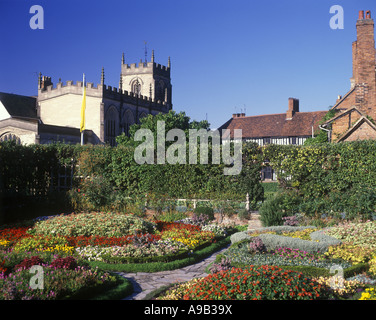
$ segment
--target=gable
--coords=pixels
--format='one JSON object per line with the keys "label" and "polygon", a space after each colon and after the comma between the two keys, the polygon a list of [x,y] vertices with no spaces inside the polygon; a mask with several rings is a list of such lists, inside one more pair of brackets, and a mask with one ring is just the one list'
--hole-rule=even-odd
{"label": "gable", "polygon": [[[10,117],[27,118],[37,119],[36,104],[36,98],[32,97],[25,96],[0,92],[0,100],[2,105]],[[6,116],[4,109],[2,115]]]}
{"label": "gable", "polygon": [[362,117],[358,122],[338,139],[338,142],[345,141],[370,140],[376,140],[376,127],[371,121],[364,117]]}
{"label": "gable", "polygon": [[8,119],[12,117],[10,115],[9,113],[5,107],[0,100],[0,120]]}

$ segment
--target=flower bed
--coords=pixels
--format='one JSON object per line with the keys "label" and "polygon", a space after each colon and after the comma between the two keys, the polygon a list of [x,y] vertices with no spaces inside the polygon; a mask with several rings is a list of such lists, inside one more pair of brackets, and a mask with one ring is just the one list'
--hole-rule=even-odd
{"label": "flower bed", "polygon": [[[184,219],[179,222],[147,221],[132,215],[100,213],[59,216],[38,220],[32,228],[8,228],[0,230],[0,267],[1,281],[0,298],[29,299],[62,299],[82,293],[85,287],[114,285],[116,281],[108,273],[95,269],[96,265],[107,270],[134,272],[139,271],[150,272],[175,269],[196,262],[217,248],[223,239],[229,241],[227,230],[217,225],[193,224],[194,219]],[[373,223],[359,224],[346,223],[330,229],[318,230],[312,227],[298,227],[284,226],[267,228],[253,233],[239,232],[231,237],[232,245],[223,255],[219,255],[211,275],[205,280],[199,279],[194,282],[190,282],[174,289],[179,299],[193,299],[198,296],[203,299],[306,299],[310,298],[325,299],[331,297],[349,298],[358,290],[364,288],[364,283],[373,284],[373,279],[376,275],[376,240],[373,233],[376,229]],[[30,265],[41,264],[45,270],[46,290],[35,296],[26,286],[27,277],[21,280]],[[334,266],[341,266],[350,278],[345,280],[343,288],[329,288],[329,269]],[[250,281],[259,281],[266,289],[261,291],[249,290]],[[274,277],[272,286],[254,276],[261,272],[267,278]],[[67,277],[73,278],[72,283],[67,280],[67,289],[62,288],[60,282]],[[287,291],[286,282],[295,283],[293,291]],[[243,271],[248,277],[241,276],[239,270]],[[363,263],[362,268],[356,266],[359,262]],[[364,272],[361,278],[359,272]]]}
{"label": "flower bed", "polygon": [[169,291],[159,299],[163,300],[165,296],[169,299],[175,298],[180,300],[286,300],[327,299],[331,297],[331,292],[327,286],[305,276],[301,273],[282,269],[277,267],[269,266],[251,266],[244,268],[233,268],[229,270],[211,274],[206,277],[184,284],[182,288],[177,289],[176,287]]}
{"label": "flower bed", "polygon": [[[65,299],[70,297],[74,297],[84,290],[94,290],[103,285],[107,288],[115,286],[118,282],[116,278],[105,272],[78,265],[77,260],[73,257],[68,256],[64,258],[56,257],[50,262],[46,261],[38,256],[25,257],[20,263],[13,265],[9,265],[0,272],[0,300],[46,300]],[[39,265],[43,267],[43,284],[41,289],[33,289],[30,284],[34,273],[30,273],[30,268],[35,265]]]}
{"label": "flower bed", "polygon": [[43,235],[78,236],[92,236],[115,237],[120,237],[137,233],[152,233],[155,227],[155,224],[132,215],[128,215],[117,213],[112,213],[94,212],[92,213],[83,213],[66,215],[62,215],[46,220],[38,221],[33,228],[33,233]]}
{"label": "flower bed", "polygon": [[[200,226],[187,223],[168,223],[160,221],[152,222],[131,215],[103,213],[61,215],[48,218],[37,219],[33,227],[9,228],[0,230],[0,267],[1,279],[4,289],[0,293],[0,299],[60,299],[72,295],[76,296],[76,291],[82,292],[82,287],[91,287],[91,280],[85,276],[92,273],[98,279],[92,283],[113,284],[110,274],[97,271],[91,264],[95,262],[106,263],[116,266],[149,263],[169,263],[180,259],[190,261],[190,254],[195,251],[211,244],[224,236],[226,232],[220,227],[208,227],[207,231]],[[44,269],[46,287],[38,295],[32,294],[26,283],[30,277],[21,279],[28,267],[39,263]],[[60,268],[67,258],[76,260],[75,268]],[[60,288],[60,278],[67,282],[67,289]],[[9,288],[16,291],[20,290],[21,294],[10,293]],[[67,275],[72,278],[71,283],[66,279]],[[49,270],[57,267],[58,271],[54,272]],[[20,282],[12,284],[12,280]],[[58,281],[55,286],[51,282]]]}

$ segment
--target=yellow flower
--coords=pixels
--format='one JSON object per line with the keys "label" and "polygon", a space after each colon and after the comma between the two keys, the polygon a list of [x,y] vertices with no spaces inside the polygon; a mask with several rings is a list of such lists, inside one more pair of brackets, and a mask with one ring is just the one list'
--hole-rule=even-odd
{"label": "yellow flower", "polygon": [[362,294],[361,298],[358,300],[376,300],[376,295],[375,288],[366,288],[364,292]]}

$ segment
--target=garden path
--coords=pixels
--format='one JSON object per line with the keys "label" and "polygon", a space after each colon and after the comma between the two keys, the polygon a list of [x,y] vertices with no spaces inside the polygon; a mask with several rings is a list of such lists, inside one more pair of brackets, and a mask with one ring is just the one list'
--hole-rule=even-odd
{"label": "garden path", "polygon": [[[198,263],[177,270],[165,271],[150,273],[143,272],[131,273],[118,272],[118,274],[130,280],[134,288],[133,294],[123,299],[126,300],[142,300],[151,292],[163,286],[170,284],[192,280],[192,279],[204,277],[208,275],[205,271],[206,267],[215,260],[217,254],[219,254],[229,247],[225,247]],[[256,229],[261,227],[261,223],[259,219],[259,214],[253,213],[248,224],[248,229]]]}
{"label": "garden path", "polygon": [[130,273],[118,272],[118,274],[130,280],[134,288],[133,294],[123,299],[124,300],[141,300],[145,298],[147,294],[163,286],[170,284],[192,280],[192,279],[204,277],[208,275],[205,271],[205,268],[216,259],[216,255],[227,249],[226,247],[197,263],[180,269],[167,271],[163,271],[151,273],[142,272]]}

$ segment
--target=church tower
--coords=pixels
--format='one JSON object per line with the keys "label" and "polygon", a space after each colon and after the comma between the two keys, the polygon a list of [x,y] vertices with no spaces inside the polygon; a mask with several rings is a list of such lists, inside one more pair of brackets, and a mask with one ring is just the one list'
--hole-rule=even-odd
{"label": "church tower", "polygon": [[129,65],[125,62],[124,52],[122,58],[120,81],[121,85],[121,89],[132,93],[136,96],[142,96],[156,102],[163,103],[172,109],[172,89],[170,72],[171,68],[171,62],[169,57],[167,67],[156,63],[154,57],[154,51],[153,49],[151,60],[150,62],[144,61],[141,60],[139,64],[133,63]]}

